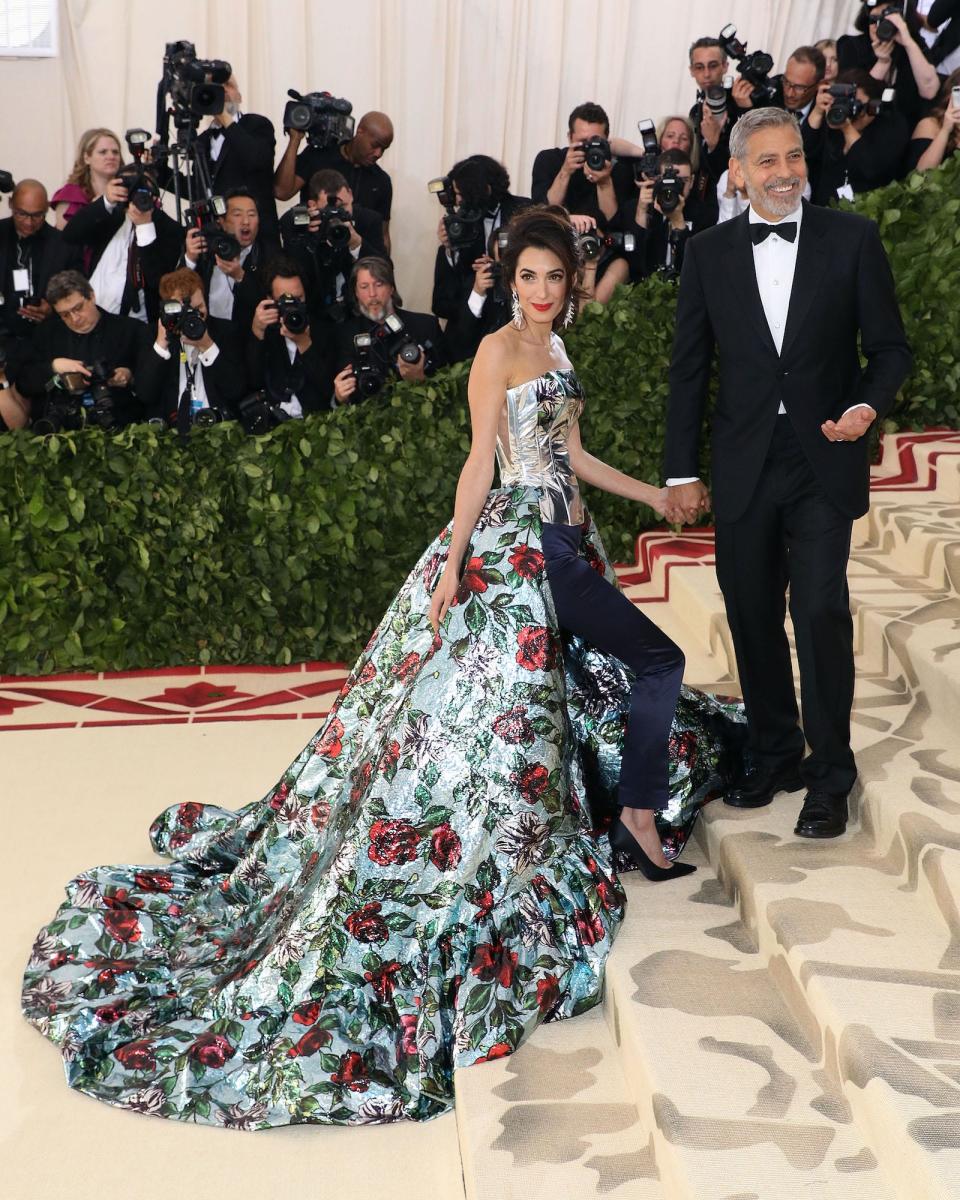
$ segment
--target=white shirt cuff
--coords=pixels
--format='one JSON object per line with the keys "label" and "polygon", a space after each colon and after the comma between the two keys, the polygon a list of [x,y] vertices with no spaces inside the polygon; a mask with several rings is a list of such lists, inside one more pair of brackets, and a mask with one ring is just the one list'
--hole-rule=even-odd
{"label": "white shirt cuff", "polygon": [[666,487],[677,486],[699,481],[699,477],[673,477],[665,480]]}
{"label": "white shirt cuff", "polygon": [[841,417],[858,408],[868,407],[875,412],[872,406],[864,402],[859,402],[845,410]]}
{"label": "white shirt cuff", "polygon": [[485,302],[485,296],[478,293],[474,290],[471,290],[467,302],[470,311],[475,318],[480,318]]}
{"label": "white shirt cuff", "polygon": [[215,362],[219,354],[219,347],[215,343],[199,354],[199,361],[202,366],[209,367]]}
{"label": "white shirt cuff", "polygon": [[154,352],[163,359],[168,360],[172,357],[169,348],[161,346],[159,342],[155,342],[153,345]]}
{"label": "white shirt cuff", "polygon": [[138,246],[143,247],[151,244],[156,241],[157,235],[156,228],[152,220],[150,222],[135,226],[135,235]]}

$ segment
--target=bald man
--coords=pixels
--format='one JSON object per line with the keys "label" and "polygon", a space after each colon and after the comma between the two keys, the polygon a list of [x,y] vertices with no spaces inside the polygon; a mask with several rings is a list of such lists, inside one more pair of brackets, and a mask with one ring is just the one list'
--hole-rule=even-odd
{"label": "bald man", "polygon": [[47,221],[49,206],[46,189],[39,181],[27,178],[20,181],[9,198],[11,216],[0,220],[0,335],[12,365],[26,342],[31,341],[37,326],[52,314],[44,295],[48,281],[57,272],[79,265],[79,252],[64,242],[61,233]]}
{"label": "bald man", "polygon": [[307,183],[316,170],[335,169],[345,177],[356,204],[379,213],[383,221],[383,244],[390,253],[389,225],[392,201],[392,183],[390,177],[379,165],[379,160],[393,142],[394,130],[390,118],[382,112],[371,111],[363,115],[356,127],[354,137],[347,142],[323,149],[310,146],[300,149],[304,136],[303,131],[293,129],[287,130],[288,143],[274,176],[274,195],[281,200],[288,200],[300,189],[300,203],[307,204]]}

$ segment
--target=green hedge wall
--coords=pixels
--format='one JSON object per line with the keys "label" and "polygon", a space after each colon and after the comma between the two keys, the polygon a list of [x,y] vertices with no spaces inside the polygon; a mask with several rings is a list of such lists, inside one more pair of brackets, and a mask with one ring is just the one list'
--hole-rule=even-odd
{"label": "green hedge wall", "polygon": [[[466,398],[468,364],[459,364],[422,385],[397,383],[377,401],[282,426],[266,438],[246,438],[234,424],[194,433],[185,449],[173,434],[141,426],[109,437],[96,430],[41,439],[21,431],[0,437],[0,672],[12,674],[147,667],[188,663],[283,663],[305,659],[349,660],[357,653],[408,569],[451,514],[457,474],[469,444]],[[886,428],[956,425],[960,372],[957,331],[960,327],[960,156],[942,169],[868,195],[854,206],[878,221],[893,264],[917,365]],[[620,293],[605,309],[593,304],[566,341],[589,396],[583,423],[584,444],[611,463],[652,482],[659,478],[676,288],[654,278]],[[591,490],[587,499],[614,556],[629,556],[637,532],[656,521],[651,511]]]}

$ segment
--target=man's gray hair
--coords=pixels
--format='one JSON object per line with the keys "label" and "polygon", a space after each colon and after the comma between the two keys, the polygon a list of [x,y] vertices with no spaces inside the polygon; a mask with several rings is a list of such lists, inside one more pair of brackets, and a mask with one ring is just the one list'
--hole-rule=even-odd
{"label": "man's gray hair", "polygon": [[757,131],[767,128],[790,126],[799,134],[799,127],[796,117],[785,109],[774,107],[764,107],[747,111],[734,125],[730,134],[729,147],[731,156],[742,162],[746,157],[749,138]]}

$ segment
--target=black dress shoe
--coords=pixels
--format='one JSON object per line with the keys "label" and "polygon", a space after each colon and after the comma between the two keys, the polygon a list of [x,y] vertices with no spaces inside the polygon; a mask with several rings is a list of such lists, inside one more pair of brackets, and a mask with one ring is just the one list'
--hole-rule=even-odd
{"label": "black dress shoe", "polygon": [[760,768],[755,768],[744,775],[723,797],[724,803],[735,808],[757,808],[769,804],[778,791],[794,792],[800,790],[803,786],[796,764],[771,771]]}
{"label": "black dress shoe", "polygon": [[839,795],[820,791],[811,790],[807,794],[794,831],[797,836],[809,838],[831,838],[839,836],[845,832],[847,820],[847,797],[844,793]]}
{"label": "black dress shoe", "polygon": [[659,882],[681,877],[694,872],[696,865],[674,861],[669,868],[663,868],[652,862],[643,849],[622,821],[618,819],[609,831],[608,838],[612,848],[629,857],[649,881]]}

